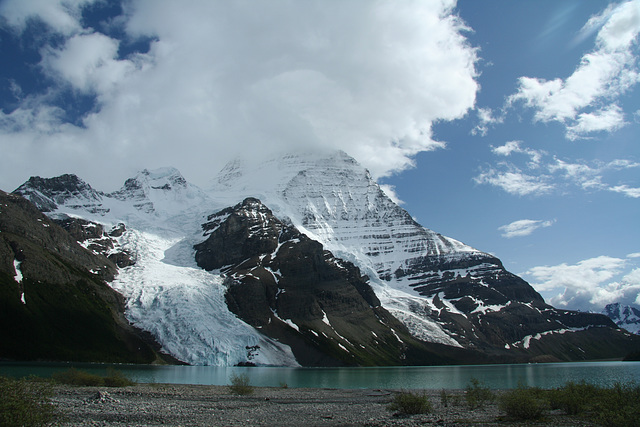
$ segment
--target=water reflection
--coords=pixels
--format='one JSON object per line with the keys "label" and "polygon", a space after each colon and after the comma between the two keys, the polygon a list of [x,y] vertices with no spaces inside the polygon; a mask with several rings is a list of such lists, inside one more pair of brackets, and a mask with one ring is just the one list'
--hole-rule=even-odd
{"label": "water reflection", "polygon": [[600,385],[611,385],[616,382],[640,382],[640,362],[583,362],[575,363],[451,366],[415,367],[324,368],[241,367],[175,366],[159,366],[47,363],[0,363],[0,375],[16,377],[34,375],[49,378],[54,372],[75,367],[97,374],[104,375],[109,367],[113,367],[138,382],[149,383],[200,384],[207,385],[227,385],[232,374],[247,374],[252,385],[259,386],[317,387],[324,388],[419,389],[464,389],[474,377],[486,386],[496,389],[516,388],[519,384],[548,388],[559,387],[570,381],[578,382],[585,381]]}

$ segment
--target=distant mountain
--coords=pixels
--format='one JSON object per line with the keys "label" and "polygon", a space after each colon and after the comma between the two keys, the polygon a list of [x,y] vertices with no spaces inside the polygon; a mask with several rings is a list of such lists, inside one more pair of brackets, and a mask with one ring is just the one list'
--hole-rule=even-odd
{"label": "distant mountain", "polygon": [[619,303],[608,304],[603,311],[603,314],[607,315],[617,326],[635,334],[640,334],[640,310],[631,306],[624,306]]}
{"label": "distant mountain", "polygon": [[[64,194],[95,194],[95,203],[77,203],[81,196],[65,199],[50,187],[57,179],[32,178],[15,191],[49,209],[46,214],[62,220],[70,216],[101,223],[107,229],[123,223],[124,230],[105,253],[124,253],[131,263],[119,264],[118,276],[109,284],[126,298],[126,315],[130,322],[152,334],[169,354],[191,364],[230,365],[240,363],[294,365],[459,363],[496,361],[577,360],[622,357],[640,346],[640,339],[620,330],[604,315],[559,310],[547,305],[539,294],[521,278],[505,270],[499,259],[421,226],[383,192],[366,170],[344,152],[289,154],[253,164],[240,160],[232,161],[215,177],[206,192],[190,184],[173,168],[145,171],[126,181],[121,190],[110,194],[96,192],[77,177],[78,188],[65,188]],[[99,246],[78,235],[84,246],[104,254]]]}
{"label": "distant mountain", "polygon": [[[33,360],[103,361],[114,362],[146,363],[171,359],[156,352],[152,337],[131,326],[123,317],[124,303],[123,297],[109,287],[105,281],[111,281],[117,273],[117,266],[105,256],[97,255],[79,245],[75,238],[53,221],[44,215],[30,202],[21,197],[0,191],[0,359]],[[69,192],[59,187],[60,191],[53,196],[60,203],[71,200],[75,204],[80,198],[76,188]],[[80,224],[92,237],[107,240],[100,226],[85,221]],[[81,182],[67,176],[54,183],[74,181],[85,189]]]}

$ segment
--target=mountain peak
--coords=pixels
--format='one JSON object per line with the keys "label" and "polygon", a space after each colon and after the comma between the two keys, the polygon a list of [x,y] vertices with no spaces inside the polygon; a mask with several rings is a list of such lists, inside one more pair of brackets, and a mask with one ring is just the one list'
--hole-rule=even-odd
{"label": "mountain peak", "polygon": [[42,178],[38,176],[33,176],[13,192],[22,196],[34,203],[42,212],[51,212],[56,210],[59,205],[66,205],[75,209],[83,209],[95,213],[102,210],[102,201],[103,193],[95,190],[87,183],[74,174],[65,174],[52,178]]}
{"label": "mountain peak", "polygon": [[132,202],[136,209],[144,213],[152,213],[165,212],[174,213],[180,210],[189,208],[195,203],[200,203],[208,197],[197,187],[189,183],[177,169],[172,167],[163,167],[156,169],[143,169],[134,177],[127,179],[121,189],[109,194],[108,196],[126,202]]}
{"label": "mountain peak", "polygon": [[602,313],[608,316],[619,327],[636,334],[640,334],[640,310],[630,305],[624,305],[618,302],[610,304],[608,304],[605,308]]}

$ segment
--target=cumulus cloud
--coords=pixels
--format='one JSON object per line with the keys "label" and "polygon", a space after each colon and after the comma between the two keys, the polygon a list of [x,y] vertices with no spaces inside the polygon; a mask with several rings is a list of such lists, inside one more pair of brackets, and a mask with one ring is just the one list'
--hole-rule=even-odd
{"label": "cumulus cloud", "polygon": [[506,238],[520,237],[530,235],[536,230],[540,228],[550,227],[556,221],[550,220],[547,221],[537,220],[524,219],[515,221],[509,224],[504,225],[498,228],[499,230],[503,231],[502,236]]}
{"label": "cumulus cloud", "polygon": [[567,137],[572,140],[585,137],[594,132],[606,131],[611,132],[624,125],[624,115],[621,108],[612,100],[627,92],[640,81],[640,73],[637,62],[636,54],[638,34],[640,30],[640,0],[631,0],[609,9],[588,21],[581,34],[587,34],[598,28],[595,49],[583,56],[581,62],[572,74],[565,79],[548,80],[531,77],[520,77],[518,91],[509,97],[507,104],[511,106],[518,102],[523,102],[525,106],[535,110],[535,120],[544,122],[557,121],[564,124],[567,130]]}
{"label": "cumulus cloud", "polygon": [[611,105],[605,109],[600,110],[590,113],[582,113],[577,116],[575,124],[567,127],[567,135],[568,139],[573,140],[580,138],[592,132],[605,131],[609,132],[614,131],[620,128],[625,124],[624,119],[624,114],[621,108],[616,105]]}
{"label": "cumulus cloud", "polygon": [[[605,256],[600,256],[580,261],[572,265],[564,263],[559,265],[534,267],[522,274],[531,277],[530,282],[535,289],[544,294],[552,296],[546,300],[554,306],[573,309],[600,311],[609,303],[620,302],[626,305],[636,303],[640,295],[640,268],[633,268],[632,257],[620,258]],[[621,276],[620,280],[612,280],[617,276]]]}
{"label": "cumulus cloud", "polygon": [[[34,101],[0,117],[3,152],[10,144],[21,143],[19,150],[33,153],[28,163],[0,160],[5,175],[41,173],[55,161],[59,172],[74,170],[90,182],[106,181],[104,173],[82,161],[86,153],[110,165],[110,172],[123,179],[138,168],[175,165],[191,180],[203,184],[233,156],[263,156],[271,152],[316,147],[343,149],[370,169],[377,178],[412,166],[413,155],[445,146],[432,135],[433,122],[463,117],[474,105],[478,85],[476,81],[477,52],[464,37],[469,28],[454,14],[454,0],[407,1],[293,2],[281,0],[266,2],[214,2],[202,0],[185,3],[163,0],[133,0],[124,3],[125,13],[118,18],[127,38],[152,40],[149,50],[121,57],[119,41],[92,28],[83,28],[79,13],[90,0],[22,2],[5,2],[1,10],[18,32],[29,18],[38,17],[66,38],[63,44],[43,47],[41,70],[45,79],[57,82],[42,93],[30,96]],[[71,128],[65,118],[69,111],[52,93],[68,90],[96,97],[96,107],[78,118],[79,127]],[[45,135],[38,131],[41,126],[34,108],[62,108],[65,114],[48,116]],[[27,117],[35,126],[29,129],[17,125]]]}
{"label": "cumulus cloud", "polygon": [[7,20],[9,25],[16,27],[22,30],[25,29],[29,19],[36,16],[43,22],[54,30],[63,34],[72,34],[82,29],[80,22],[82,8],[87,5],[94,2],[96,0],[67,0],[63,1],[49,0],[32,0],[28,1],[20,0],[5,0],[0,5],[0,16],[2,16]]}
{"label": "cumulus cloud", "polygon": [[97,33],[86,33],[84,34],[77,34],[68,39],[63,47],[58,49],[49,48],[45,51],[42,63],[48,74],[57,77],[77,90],[84,93],[94,93],[100,96],[106,95],[116,86],[125,79],[127,74],[132,72],[137,68],[133,60],[118,60],[118,54],[119,42],[103,34]]}

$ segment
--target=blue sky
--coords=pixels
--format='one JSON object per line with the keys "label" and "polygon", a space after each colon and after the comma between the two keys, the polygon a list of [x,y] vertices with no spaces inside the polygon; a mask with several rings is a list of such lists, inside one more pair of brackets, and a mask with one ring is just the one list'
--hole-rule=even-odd
{"label": "blue sky", "polygon": [[614,2],[571,0],[512,1],[438,0],[408,1],[194,1],[142,0],[1,0],[0,9],[0,188],[11,191],[31,175],[50,176],[74,172],[101,190],[114,190],[139,169],[171,165],[180,169],[187,179],[205,188],[211,176],[236,154],[259,157],[282,150],[313,147],[342,148],[362,163],[403,201],[403,206],[425,226],[500,257],[509,270],[524,277],[555,306],[598,311],[608,302],[640,303],[640,69],[639,64],[640,0]]}

